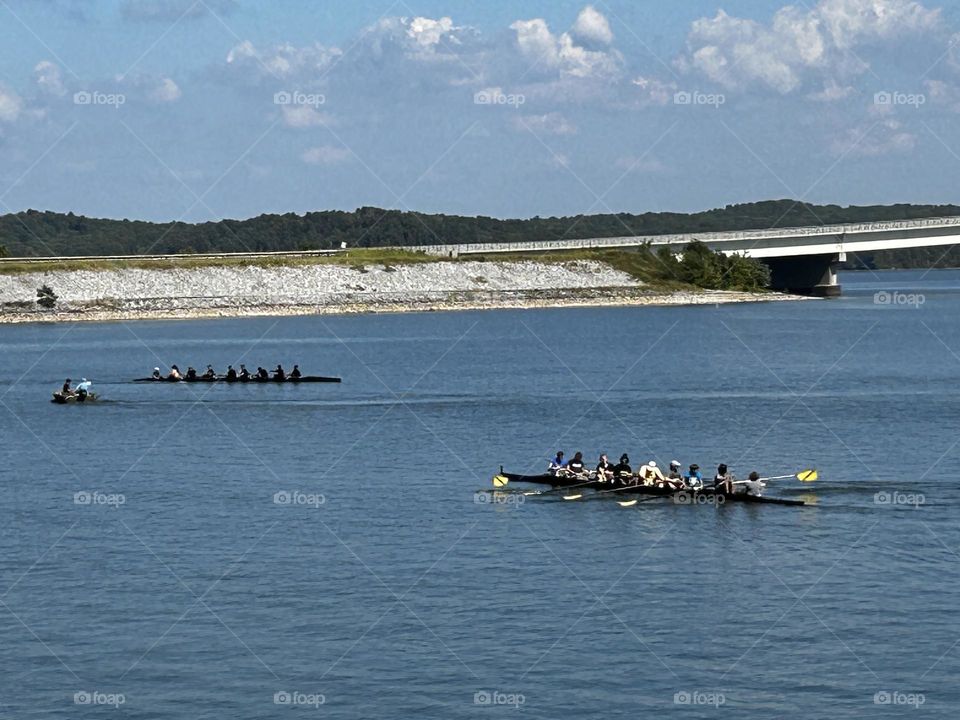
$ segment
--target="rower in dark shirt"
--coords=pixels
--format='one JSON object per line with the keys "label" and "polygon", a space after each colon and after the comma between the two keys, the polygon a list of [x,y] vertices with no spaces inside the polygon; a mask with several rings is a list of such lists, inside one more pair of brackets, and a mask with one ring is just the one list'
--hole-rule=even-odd
{"label": "rower in dark shirt", "polygon": [[628,455],[624,453],[621,457],[618,464],[614,468],[614,473],[615,477],[621,480],[628,480],[632,475],[632,469],[629,463],[629,459]]}
{"label": "rower in dark shirt", "polygon": [[279,363],[277,367],[274,371],[274,380],[278,381],[282,381],[286,379],[285,371]]}
{"label": "rower in dark shirt", "polygon": [[71,387],[71,379],[67,378],[64,383],[62,387],[62,391],[61,391],[64,396],[69,396],[74,394],[74,393]]}
{"label": "rower in dark shirt", "polygon": [[597,476],[597,480],[601,482],[609,482],[613,480],[614,474],[613,465],[610,463],[606,454],[601,454],[596,470]]}
{"label": "rower in dark shirt", "polygon": [[186,380],[191,381],[197,379],[197,374],[196,370],[192,367],[188,367],[186,375]]}
{"label": "rower in dark shirt", "polygon": [[567,470],[571,473],[577,475],[582,475],[584,471],[584,465],[582,452],[576,452],[574,457],[567,465]]}
{"label": "rower in dark shirt", "polygon": [[299,379],[302,377],[301,372],[298,365],[295,364],[289,376],[294,379]]}
{"label": "rower in dark shirt", "polygon": [[257,373],[257,379],[269,379],[269,374],[265,368],[258,366]]}
{"label": "rower in dark shirt", "polygon": [[720,464],[713,481],[713,485],[715,492],[726,494],[733,494],[733,475],[729,472],[726,464]]}
{"label": "rower in dark shirt", "polygon": [[239,378],[237,372],[232,365],[229,365],[226,375],[226,381],[235,381]]}
{"label": "rower in dark shirt", "polygon": [[203,379],[208,379],[208,380],[216,378],[216,373],[212,366],[213,365],[208,365],[206,370],[203,376]]}
{"label": "rower in dark shirt", "polygon": [[241,364],[240,367],[239,379],[244,381],[249,380],[250,376],[249,372],[246,368],[244,364]]}

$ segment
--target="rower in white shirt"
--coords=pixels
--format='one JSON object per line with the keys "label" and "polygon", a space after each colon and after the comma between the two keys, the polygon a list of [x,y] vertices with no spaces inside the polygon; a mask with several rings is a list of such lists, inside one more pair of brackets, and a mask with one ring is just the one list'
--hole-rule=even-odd
{"label": "rower in white shirt", "polygon": [[656,461],[652,460],[641,467],[638,474],[643,484],[648,486],[653,485],[662,485],[666,480],[662,472],[657,466]]}

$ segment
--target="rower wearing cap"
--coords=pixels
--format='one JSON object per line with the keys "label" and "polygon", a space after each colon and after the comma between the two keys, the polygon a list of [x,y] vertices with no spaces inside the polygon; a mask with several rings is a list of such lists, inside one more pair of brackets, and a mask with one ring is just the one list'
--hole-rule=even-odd
{"label": "rower wearing cap", "polygon": [[744,481],[745,490],[747,495],[761,496],[763,489],[766,485],[762,480],[758,472],[753,470],[748,476],[748,480]]}
{"label": "rower wearing cap", "polygon": [[682,489],[684,485],[683,477],[680,470],[681,466],[680,462],[674,459],[670,464],[670,468],[666,480],[666,484],[675,489]]}
{"label": "rower wearing cap", "polygon": [[596,468],[597,480],[601,482],[609,482],[613,480],[614,474],[614,466],[610,463],[606,454],[601,454]]}
{"label": "rower wearing cap", "polygon": [[162,379],[161,374],[159,367],[155,367],[153,370],[151,377],[154,380],[160,380]]}
{"label": "rower wearing cap", "polygon": [[82,401],[86,400],[89,394],[92,383],[85,378],[82,378],[76,389],[76,393],[78,397],[78,400]]}
{"label": "rower wearing cap", "polygon": [[666,480],[661,470],[658,468],[655,460],[650,460],[648,463],[640,468],[639,475],[644,485],[662,485]]}
{"label": "rower wearing cap", "polygon": [[713,480],[713,485],[715,492],[726,494],[733,494],[733,475],[729,471],[726,464],[720,464]]}
{"label": "rower wearing cap", "polygon": [[549,463],[548,471],[554,474],[558,474],[567,468],[567,463],[565,460],[563,451],[558,451],[555,457]]}
{"label": "rower wearing cap", "polygon": [[703,485],[702,476],[698,464],[691,464],[687,473],[683,478],[685,484],[688,488],[695,489],[701,488]]}

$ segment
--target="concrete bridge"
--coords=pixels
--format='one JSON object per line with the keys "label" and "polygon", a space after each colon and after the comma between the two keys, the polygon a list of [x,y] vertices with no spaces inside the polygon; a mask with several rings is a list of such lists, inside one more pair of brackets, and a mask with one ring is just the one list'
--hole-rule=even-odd
{"label": "concrete bridge", "polygon": [[773,288],[781,290],[819,296],[839,296],[841,289],[838,280],[838,266],[847,259],[845,254],[889,249],[960,244],[960,217],[944,218],[728,232],[562,240],[544,242],[441,245],[418,248],[428,253],[453,257],[478,254],[537,252],[582,249],[623,249],[644,246],[676,246],[677,252],[694,240],[702,242],[712,249],[727,254],[737,253],[764,261],[771,267]]}

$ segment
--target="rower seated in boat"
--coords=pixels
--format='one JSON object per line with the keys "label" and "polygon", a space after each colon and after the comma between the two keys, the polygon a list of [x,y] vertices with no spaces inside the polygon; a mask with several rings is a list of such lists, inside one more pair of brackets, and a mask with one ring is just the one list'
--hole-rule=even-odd
{"label": "rower seated in boat", "polygon": [[174,381],[178,381],[183,379],[179,369],[177,365],[172,365],[171,370],[167,378],[169,380]]}
{"label": "rower seated in boat", "polygon": [[598,482],[612,482],[614,475],[614,466],[610,463],[606,454],[601,454],[596,469],[596,474]]}
{"label": "rower seated in boat", "polygon": [[548,471],[549,472],[555,475],[561,474],[562,471],[566,470],[567,464],[565,460],[563,451],[558,451],[555,457],[549,462]]}
{"label": "rower seated in boat", "polygon": [[216,373],[212,366],[208,364],[208,365],[202,377],[206,380],[212,380],[216,378]]}
{"label": "rower seated in boat", "polygon": [[575,454],[573,458],[567,465],[566,469],[568,473],[573,475],[582,476],[584,472],[584,465],[582,453],[578,451]]}
{"label": "rower seated in boat", "polygon": [[237,372],[232,365],[229,365],[226,375],[226,381],[235,381],[239,378]]}
{"label": "rower seated in boat", "polygon": [[81,381],[76,388],[76,393],[79,401],[85,401],[90,393],[92,383],[85,378],[82,378]]}
{"label": "rower seated in boat", "polygon": [[158,381],[163,379],[162,378],[159,367],[154,367],[151,377],[151,379]]}
{"label": "rower seated in boat", "polygon": [[295,364],[290,374],[290,378],[295,379],[301,379],[302,375],[298,365]]}
{"label": "rower seated in boat", "polygon": [[753,470],[748,476],[748,480],[744,481],[745,493],[749,495],[757,496],[761,496],[766,485],[762,480],[758,472]]}
{"label": "rower seated in boat", "polygon": [[618,463],[614,468],[614,477],[621,482],[625,483],[633,479],[632,469],[630,463],[628,455],[625,452],[620,458]]}
{"label": "rower seated in boat", "polygon": [[669,471],[662,486],[676,490],[681,490],[686,487],[680,470],[681,466],[678,460],[671,461]]}
{"label": "rower seated in boat", "polygon": [[702,475],[698,464],[691,464],[687,473],[684,475],[683,480],[686,487],[690,489],[700,489],[703,485]]}
{"label": "rower seated in boat", "polygon": [[265,380],[269,379],[269,373],[265,368],[258,366],[257,373],[257,378],[261,380]]}
{"label": "rower seated in boat", "polygon": [[250,379],[250,374],[243,363],[240,366],[239,378],[242,382]]}
{"label": "rower seated in boat", "polygon": [[733,475],[729,471],[726,464],[720,464],[713,480],[713,487],[716,492],[726,494],[732,494],[734,487],[733,483],[734,479]]}
{"label": "rower seated in boat", "polygon": [[197,379],[197,372],[192,366],[188,366],[186,374],[186,380],[193,381]]}
{"label": "rower seated in boat", "polygon": [[650,460],[647,464],[641,467],[639,474],[642,483],[647,486],[663,485],[666,480],[661,471],[658,467],[655,460]]}
{"label": "rower seated in boat", "polygon": [[286,375],[284,370],[279,363],[274,371],[274,375],[273,379],[277,381],[282,381],[286,379]]}
{"label": "rower seated in boat", "polygon": [[72,382],[70,378],[66,378],[62,386],[61,392],[64,397],[69,397],[74,395],[75,393],[71,386],[71,382]]}

